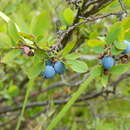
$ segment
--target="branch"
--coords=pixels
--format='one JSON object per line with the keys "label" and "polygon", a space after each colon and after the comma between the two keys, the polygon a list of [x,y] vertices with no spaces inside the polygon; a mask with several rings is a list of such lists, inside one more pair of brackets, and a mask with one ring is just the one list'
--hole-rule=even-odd
{"label": "branch", "polygon": [[[99,92],[92,92],[84,97],[77,100],[76,103],[85,101],[90,100],[96,98],[100,96],[103,96],[104,93],[109,94],[109,93],[113,93],[113,91],[107,90],[103,90]],[[4,114],[4,113],[17,111],[22,109],[22,105],[20,105],[16,107],[6,107],[0,110],[0,114]],[[45,101],[43,102],[36,102],[30,103],[26,105],[26,109],[29,108],[36,107],[40,107],[45,106],[49,104],[49,101]],[[128,73],[123,74],[115,81],[111,83],[111,86],[117,87],[117,86],[121,81],[130,76],[130,72],[126,72]],[[55,100],[53,101],[55,105],[60,105],[64,104],[68,102],[69,98],[68,97],[63,100]]]}
{"label": "branch", "polygon": [[117,89],[119,83],[123,80],[129,77],[130,77],[130,72],[126,72],[126,73],[121,75],[118,79],[110,84],[110,86],[113,86],[113,92],[116,93],[116,89]]}
{"label": "branch", "polygon": [[[88,95],[85,97],[81,98],[76,101],[77,103],[80,102],[88,100],[93,99],[100,96],[105,92],[103,91],[99,92],[93,93],[89,95]],[[43,102],[33,102],[26,105],[26,109],[36,107],[41,107],[45,106],[49,104],[49,101],[45,101]],[[17,111],[22,109],[22,105],[20,105],[16,107],[7,107],[0,110],[0,114],[4,114],[4,113]],[[62,100],[55,100],[52,102],[56,105],[60,105],[64,104],[68,102],[69,98]]]}
{"label": "branch", "polygon": [[[82,16],[87,17],[91,16],[95,14],[101,10],[103,8],[107,6],[105,5],[107,5],[114,1],[115,0],[93,0],[96,1],[90,4],[89,5],[88,7],[87,5],[88,9],[91,4],[92,8],[90,10],[86,11],[84,11]],[[89,1],[88,0],[88,2],[89,2]]]}
{"label": "branch", "polygon": [[[114,1],[115,0],[105,0],[101,1],[101,0],[100,1],[98,0],[95,2],[98,3],[98,5],[96,4],[92,9],[88,11],[84,14],[84,11],[88,9],[86,8],[90,8],[89,7],[88,5],[96,3],[94,2],[95,3],[91,2],[90,1],[90,0],[87,1],[85,0],[84,1],[81,8],[79,8],[77,14],[71,27],[64,33],[63,34],[56,45],[52,46],[52,50],[55,49],[61,49],[65,47],[67,43],[70,39],[72,36],[74,30],[76,26],[74,26],[76,23],[77,25],[80,19],[79,15],[80,16],[84,16],[83,17],[85,16],[87,19],[90,15],[91,16],[95,14],[102,8],[104,8],[104,4],[105,5]],[[87,6],[88,1],[89,2],[89,3]]]}
{"label": "branch", "polygon": [[126,7],[122,0],[118,0],[123,11],[127,14],[128,14]]}
{"label": "branch", "polygon": [[[56,46],[59,46],[61,47],[61,44],[64,39],[66,36],[66,35],[70,34],[71,30],[72,31],[77,27],[83,24],[85,24],[89,22],[94,22],[100,19],[103,19],[110,16],[115,16],[120,15],[125,13],[123,12],[114,12],[116,13],[112,13],[104,14],[104,15],[93,18],[88,17],[90,18],[85,18],[85,20],[83,22],[77,23],[74,24],[69,27],[63,34],[59,40],[57,45],[56,43]],[[79,16],[79,18],[83,18],[85,17]],[[57,47],[57,48],[58,48],[59,47]]]}

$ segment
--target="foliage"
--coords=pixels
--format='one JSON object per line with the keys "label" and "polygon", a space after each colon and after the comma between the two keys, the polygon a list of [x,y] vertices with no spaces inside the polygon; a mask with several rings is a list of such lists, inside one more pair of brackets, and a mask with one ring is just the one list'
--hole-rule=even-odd
{"label": "foliage", "polygon": [[[88,129],[103,130],[114,130],[118,129],[122,130],[126,130],[130,129],[129,120],[130,116],[129,107],[130,96],[129,91],[130,62],[129,64],[130,54],[128,53],[124,53],[128,46],[124,41],[130,42],[130,18],[129,13],[130,3],[129,1],[107,0],[93,2],[90,0],[77,0],[73,1],[69,0],[29,0],[9,0],[11,1],[0,0],[0,25],[0,80],[0,101],[1,105],[0,112],[0,129],[4,130],[8,129],[13,130],[36,129],[40,130],[43,129],[49,130],[55,129],[61,129],[84,130]],[[48,59],[50,60],[52,68],[55,69],[54,65],[58,60],[62,66],[62,73],[58,73],[52,78],[48,79],[43,76]],[[109,56],[114,59],[108,71],[101,62],[103,57]],[[106,67],[109,63],[104,63]]]}

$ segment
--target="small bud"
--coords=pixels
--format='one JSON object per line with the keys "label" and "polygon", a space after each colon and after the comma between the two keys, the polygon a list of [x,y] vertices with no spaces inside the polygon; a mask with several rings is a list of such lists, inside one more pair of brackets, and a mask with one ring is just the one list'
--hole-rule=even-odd
{"label": "small bud", "polygon": [[26,54],[28,56],[34,56],[34,54],[32,50],[28,47],[27,46],[23,46],[22,48],[25,55]]}
{"label": "small bud", "polygon": [[28,55],[29,51],[30,53],[30,48],[26,46],[23,46],[23,50],[26,55]]}

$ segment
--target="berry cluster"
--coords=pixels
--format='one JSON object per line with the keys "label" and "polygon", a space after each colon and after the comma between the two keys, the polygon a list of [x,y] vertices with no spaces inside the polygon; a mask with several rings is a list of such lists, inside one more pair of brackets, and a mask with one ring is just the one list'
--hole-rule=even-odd
{"label": "berry cluster", "polygon": [[[112,65],[113,67],[115,63],[115,59],[111,56],[104,56],[102,59],[102,65],[104,69],[108,70],[112,68]],[[124,49],[122,53],[124,56],[127,55],[130,51],[130,42],[129,42],[125,40],[124,43],[124,44],[128,45],[127,46],[125,50]]]}
{"label": "berry cluster", "polygon": [[63,63],[60,61],[52,62],[51,60],[47,60],[46,63],[45,70],[42,75],[43,75],[43,77],[47,79],[52,78],[57,74],[63,74],[65,70],[65,66],[64,63]]}

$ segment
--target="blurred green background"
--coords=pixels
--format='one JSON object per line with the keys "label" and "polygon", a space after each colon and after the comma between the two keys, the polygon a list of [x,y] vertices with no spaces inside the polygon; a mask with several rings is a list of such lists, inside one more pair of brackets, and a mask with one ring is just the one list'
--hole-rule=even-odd
{"label": "blurred green background", "polygon": [[[45,102],[46,105],[39,107],[33,107],[26,110],[24,114],[24,118],[21,126],[21,130],[38,130],[45,129],[50,122],[61,109],[64,105],[55,105],[55,101],[63,100],[70,96],[74,92],[76,91],[78,86],[74,87],[64,83],[63,78],[68,81],[71,76],[73,81],[72,83],[82,79],[83,74],[77,74],[67,67],[67,70],[64,77],[56,76],[55,78],[48,80],[44,80],[41,76],[37,76],[37,74],[41,73],[44,65],[42,64],[35,64],[39,61],[38,57],[31,57],[25,56],[21,50],[17,49],[13,49],[15,42],[9,37],[8,33],[8,26],[6,22],[0,17],[0,110],[11,108],[16,106],[22,103],[25,95],[26,89],[28,86],[29,77],[36,77],[33,87],[31,90],[31,95],[29,98],[29,102],[41,103]],[[38,46],[44,49],[48,50],[50,46],[56,43],[57,38],[60,38],[60,34],[65,30],[67,26],[72,24],[77,10],[72,6],[74,5],[69,4],[64,0],[0,0],[0,11],[4,12],[7,16],[11,18],[19,27],[21,31],[25,33],[34,35]],[[116,95],[110,95],[107,97],[106,95],[90,100],[82,102],[77,103],[74,105],[72,107],[62,120],[57,126],[56,130],[130,130],[130,78],[128,77],[118,84],[117,93]],[[108,18],[84,25],[80,26],[78,33],[74,33],[74,39],[78,34],[84,38],[84,44],[78,48],[81,56],[86,55],[94,55],[94,56],[103,51],[103,48],[96,48],[96,46],[99,46],[98,43],[93,44],[93,40],[86,43],[86,39],[88,40],[97,38],[97,36],[101,36],[106,34],[110,27],[112,25],[120,19],[115,16],[110,16]],[[20,113],[20,111],[13,111],[15,112],[1,113],[0,111],[0,130],[14,130]],[[99,76],[97,80],[95,79],[93,83],[87,88],[86,93],[96,92],[102,90],[102,87],[106,85],[105,81],[99,82],[102,80]],[[99,15],[106,13],[113,12],[117,12],[122,10],[118,1],[115,1],[100,11]],[[96,59],[94,60],[84,60],[90,68],[94,66],[99,63]],[[125,5],[129,12],[130,6],[130,0],[124,0]],[[126,34],[125,39],[130,40],[130,31]],[[118,74],[113,76],[111,80],[118,79],[119,75]],[[49,86],[50,89],[46,90]],[[12,35],[14,33],[10,32]],[[130,24],[130,20],[128,23]]]}

